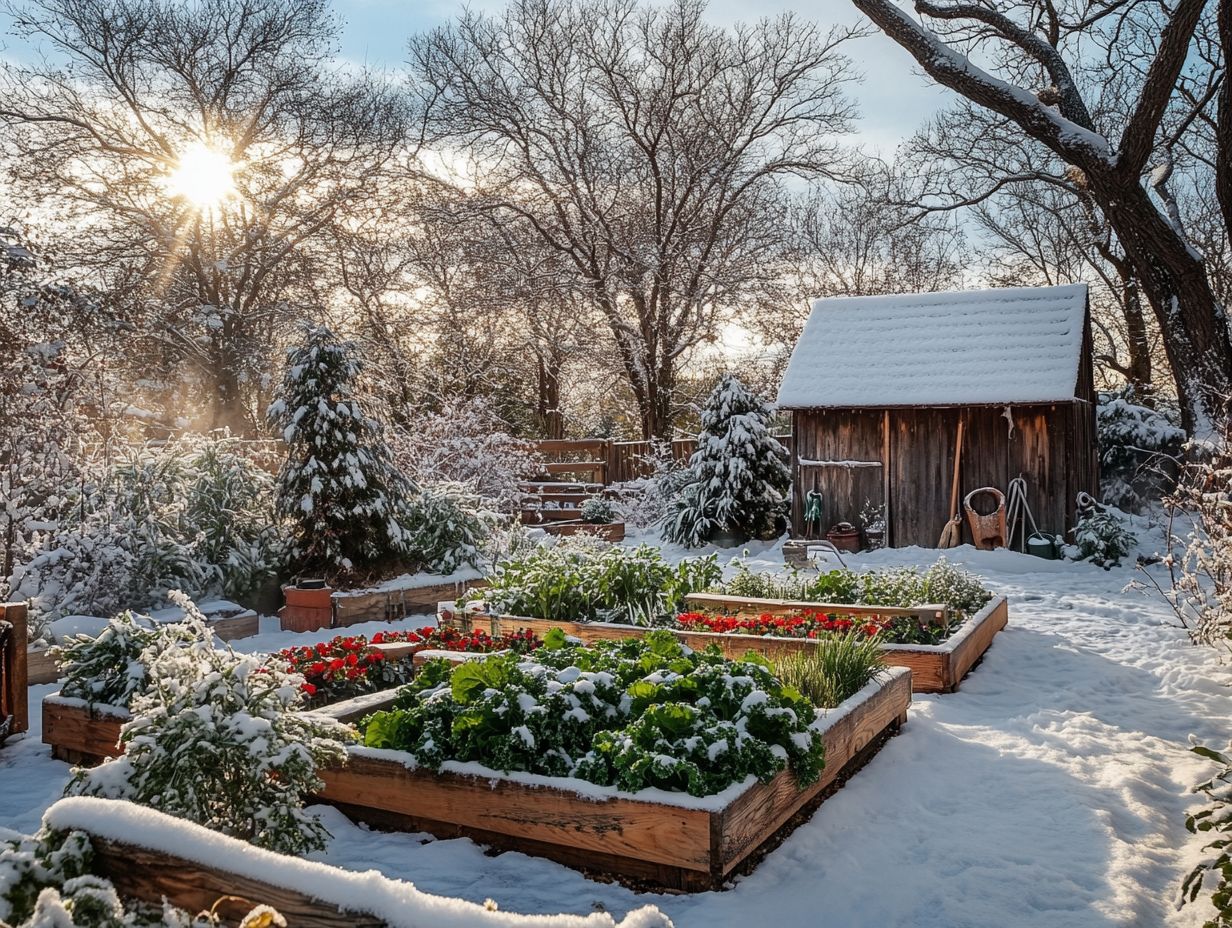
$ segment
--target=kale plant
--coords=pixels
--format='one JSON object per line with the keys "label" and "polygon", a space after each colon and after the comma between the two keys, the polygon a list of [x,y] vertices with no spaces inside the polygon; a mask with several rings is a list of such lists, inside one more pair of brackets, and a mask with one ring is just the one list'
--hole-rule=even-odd
{"label": "kale plant", "polygon": [[453,667],[431,662],[402,694],[394,710],[375,714],[361,723],[366,745],[407,750],[423,765],[436,770],[445,760],[474,761],[495,769],[578,778],[631,791],[653,787],[701,796],[714,794],[752,775],[764,783],[789,766],[802,786],[816,781],[824,764],[824,742],[813,727],[815,707],[796,690],[781,683],[762,658],[749,654],[743,661],[727,661],[716,650],[694,653],[667,631],[649,632],[644,638],[600,642],[590,648],[571,646],[557,629],[530,658],[502,654]]}

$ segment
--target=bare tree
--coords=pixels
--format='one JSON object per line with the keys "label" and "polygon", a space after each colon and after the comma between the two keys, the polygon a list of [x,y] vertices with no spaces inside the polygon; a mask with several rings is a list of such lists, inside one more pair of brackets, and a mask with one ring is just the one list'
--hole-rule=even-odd
{"label": "bare tree", "polygon": [[840,154],[832,135],[847,130],[851,109],[842,92],[852,73],[838,49],[851,30],[826,33],[788,16],[726,31],[705,23],[699,0],[677,0],[666,7],[640,8],[631,0],[516,0],[497,18],[467,13],[457,23],[412,41],[411,58],[436,144],[470,152],[480,166],[470,195],[502,223],[527,228],[569,268],[571,287],[597,309],[616,348],[646,436],[668,434],[677,407],[674,392],[681,358],[766,279],[766,257],[776,251],[785,177],[822,175],[834,169]]}
{"label": "bare tree", "polygon": [[168,308],[150,332],[173,357],[188,363],[205,385],[212,424],[246,431],[254,422],[250,388],[267,378],[271,346],[311,292],[312,249],[341,210],[360,211],[378,176],[404,144],[406,126],[401,95],[364,78],[343,76],[330,63],[338,25],[324,0],[215,0],[202,4],[168,0],[33,0],[8,5],[17,30],[49,53],[44,63],[30,68],[7,64],[0,75],[0,117],[18,183],[13,184],[32,208],[46,207],[72,231],[73,261],[104,276],[119,267],[138,274],[144,298]]}
{"label": "bare tree", "polygon": [[884,32],[910,53],[930,76],[965,97],[963,105],[933,126],[932,143],[945,162],[935,170],[930,208],[951,208],[978,203],[1015,183],[1047,184],[1068,192],[1109,229],[1132,277],[1154,311],[1177,387],[1186,427],[1206,431],[1216,422],[1232,381],[1232,344],[1224,308],[1213,292],[1208,263],[1191,243],[1173,186],[1175,167],[1180,159],[1193,159],[1201,137],[1210,139],[1210,165],[1223,217],[1224,236],[1232,215],[1232,184],[1226,170],[1232,141],[1232,105],[1223,60],[1232,39],[1232,14],[1226,1],[1213,6],[1204,0],[1176,0],[1170,5],[1142,0],[1085,0],[1065,6],[1041,0],[1024,3],[914,1],[926,23],[917,22],[891,0],[853,0]]}

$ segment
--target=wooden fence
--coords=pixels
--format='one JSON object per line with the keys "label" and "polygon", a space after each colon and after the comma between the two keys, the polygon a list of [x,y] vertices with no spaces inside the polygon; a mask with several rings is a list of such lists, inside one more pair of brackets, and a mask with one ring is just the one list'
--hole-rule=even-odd
{"label": "wooden fence", "polygon": [[[579,482],[609,485],[649,476],[653,470],[653,443],[649,441],[616,441],[605,439],[561,439],[528,442],[529,447],[543,462],[538,473],[525,475],[531,479],[542,479],[558,481],[569,479]],[[680,438],[671,441],[672,458],[677,462],[686,462],[696,449],[696,440],[692,438]],[[777,435],[778,440],[790,449],[791,435]]]}

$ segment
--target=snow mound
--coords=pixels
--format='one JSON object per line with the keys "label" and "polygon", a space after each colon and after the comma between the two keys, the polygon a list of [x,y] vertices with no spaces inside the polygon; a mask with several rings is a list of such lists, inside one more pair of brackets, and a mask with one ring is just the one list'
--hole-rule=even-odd
{"label": "snow mound", "polygon": [[236,874],[299,893],[347,911],[374,914],[392,928],[464,928],[468,926],[534,926],[538,928],[671,928],[672,922],[655,907],[648,906],[632,911],[619,923],[609,914],[530,916],[491,910],[478,904],[422,892],[409,882],[386,878],[376,871],[357,872],[274,853],[165,814],[127,802],[87,797],[63,798],[48,809],[43,818],[44,827],[65,830],[80,830],[95,836],[183,858],[209,868]]}

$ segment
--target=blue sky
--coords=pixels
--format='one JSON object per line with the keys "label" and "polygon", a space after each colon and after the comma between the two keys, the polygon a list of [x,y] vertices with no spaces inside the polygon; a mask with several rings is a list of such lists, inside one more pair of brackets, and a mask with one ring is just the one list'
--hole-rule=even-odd
{"label": "blue sky", "polygon": [[[892,156],[894,147],[946,102],[946,94],[928,83],[906,53],[879,34],[850,43],[847,51],[864,77],[863,83],[851,89],[860,104],[859,141],[883,156]],[[335,6],[345,23],[341,52],[348,61],[395,70],[403,65],[407,38],[412,34],[438,25],[461,12],[466,4],[457,0],[335,0]],[[709,15],[715,23],[727,25],[789,10],[827,25],[833,23],[854,24],[859,17],[849,0],[759,0],[757,4],[736,0],[711,0]],[[10,19],[0,11],[0,57],[23,60],[31,54],[10,32]],[[480,10],[498,10],[504,0],[471,0],[470,7]]]}
{"label": "blue sky", "polygon": [[[864,76],[864,82],[852,89],[861,109],[859,140],[886,157],[928,117],[945,104],[947,93],[931,85],[904,50],[879,34],[851,43],[847,50]],[[472,0],[468,5],[456,0],[424,0],[413,4],[402,0],[335,0],[336,8],[346,23],[341,52],[347,59],[370,66],[396,68],[403,62],[407,36],[444,23],[468,6],[477,10],[499,10],[504,0]],[[760,0],[755,4],[738,0],[710,0],[709,15],[715,23],[727,25],[789,10],[827,25],[832,23],[853,24],[861,19],[849,0],[794,0]]]}

